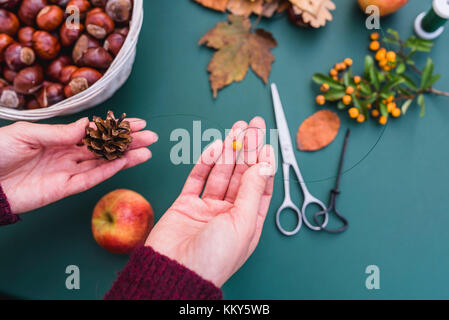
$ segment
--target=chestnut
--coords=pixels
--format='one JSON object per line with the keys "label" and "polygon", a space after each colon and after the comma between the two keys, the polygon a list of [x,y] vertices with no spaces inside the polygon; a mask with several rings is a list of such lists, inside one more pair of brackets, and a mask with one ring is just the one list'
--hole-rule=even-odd
{"label": "chestnut", "polygon": [[131,19],[132,7],[132,1],[130,0],[109,0],[106,5],[105,10],[106,12],[115,22],[119,23],[123,23],[127,22]]}
{"label": "chestnut", "polygon": [[82,24],[71,26],[69,27],[67,23],[63,23],[63,24],[60,29],[59,36],[60,34],[60,39],[62,46],[72,46],[78,39],[83,32],[84,30],[84,25]]}
{"label": "chestnut", "polygon": [[14,36],[17,32],[20,26],[19,20],[18,20],[17,16],[13,13],[4,9],[0,9],[0,33],[5,33],[11,36]]}
{"label": "chestnut", "polygon": [[34,33],[32,40],[33,44],[33,48],[37,56],[42,59],[47,60],[51,60],[56,58],[60,52],[61,46],[57,38],[57,37],[46,31],[39,30]]}
{"label": "chestnut", "polygon": [[114,32],[114,33],[118,33],[126,37],[127,37],[128,33],[129,35],[129,29],[130,31],[129,27],[124,27],[120,28],[117,28]]}
{"label": "chestnut", "polygon": [[107,37],[103,45],[103,47],[107,50],[114,56],[116,56],[119,52],[123,45],[126,39],[126,37],[119,33],[113,33]]}
{"label": "chestnut", "polygon": [[36,59],[34,51],[30,48],[18,43],[14,43],[7,47],[4,53],[4,58],[7,66],[11,69],[16,71],[21,69],[27,66],[33,65]]}
{"label": "chestnut", "polygon": [[90,48],[100,47],[100,43],[95,39],[87,35],[82,35],[77,41],[74,46],[72,53],[72,57],[75,64],[80,64],[81,62],[82,57],[86,51]]}
{"label": "chestnut", "polygon": [[94,37],[98,39],[104,39],[108,35],[114,31],[115,27],[115,23],[103,10],[99,8],[95,8],[87,14],[85,22],[86,29],[89,34]]}
{"label": "chestnut", "polygon": [[35,97],[33,96],[28,96],[28,102],[27,100],[25,108],[29,110],[38,109],[42,108],[41,107],[39,103]]}
{"label": "chestnut", "polygon": [[[66,6],[66,13],[72,13],[79,12],[80,16],[80,18],[84,18],[85,14],[90,10],[91,6],[91,5],[90,1],[86,0],[69,0]],[[76,7],[75,9],[72,7]]]}
{"label": "chestnut", "polygon": [[45,108],[55,104],[65,99],[64,91],[64,87],[62,84],[58,83],[45,83],[43,86],[36,95],[36,98],[41,108]]}
{"label": "chestnut", "polygon": [[49,5],[40,10],[36,18],[36,22],[38,27],[43,30],[50,31],[54,31],[60,26],[64,19],[64,12],[59,6],[55,5]]}
{"label": "chestnut", "polygon": [[0,89],[5,87],[9,85],[8,81],[7,81],[4,79],[0,78]]}
{"label": "chestnut", "polygon": [[69,83],[72,77],[73,73],[77,71],[79,69],[77,66],[73,65],[68,65],[64,67],[63,67],[60,73],[59,80],[61,83],[65,84],[65,85]]}
{"label": "chestnut", "polygon": [[21,44],[25,46],[30,47],[32,46],[32,37],[35,31],[36,31],[33,27],[29,26],[25,26],[27,27],[22,27],[18,32],[18,40]]}
{"label": "chestnut", "polygon": [[31,26],[35,25],[36,16],[37,16],[40,10],[44,8],[47,4],[47,0],[23,0],[19,8],[18,15],[20,19],[20,21],[29,26]]}
{"label": "chestnut", "polygon": [[0,0],[0,8],[6,9],[8,10],[12,10],[16,8],[21,1],[22,0]]}
{"label": "chestnut", "polygon": [[48,0],[50,3],[55,4],[61,7],[65,7],[64,8],[66,7],[68,2],[70,1],[68,0]]}
{"label": "chestnut", "polygon": [[35,92],[40,89],[44,80],[44,75],[43,68],[38,65],[33,65],[35,66],[25,68],[18,72],[14,80],[14,87],[17,92],[24,94],[31,94]]}
{"label": "chestnut", "polygon": [[95,7],[105,8],[106,4],[109,1],[107,0],[91,0],[92,5]]}
{"label": "chestnut", "polygon": [[5,33],[1,33],[0,36],[0,62],[4,61],[4,53],[7,47],[14,43],[14,39],[12,37]]}
{"label": "chestnut", "polygon": [[87,89],[102,77],[101,73],[94,69],[85,67],[79,69],[72,74],[72,78],[68,85],[65,86],[64,91],[66,97],[68,98],[81,92]]}
{"label": "chestnut", "polygon": [[72,64],[72,58],[68,56],[62,55],[56,59],[51,62],[48,66],[46,70],[46,75],[53,81],[59,81],[60,76],[63,68],[68,65]]}
{"label": "chestnut", "polygon": [[17,74],[17,72],[11,69],[9,69],[6,65],[3,69],[3,75],[4,79],[10,83],[12,83],[14,80]]}
{"label": "chestnut", "polygon": [[113,60],[113,57],[109,54],[107,50],[102,47],[99,47],[95,48],[90,48],[84,53],[80,62],[82,65],[90,67],[97,69],[107,69],[111,64]]}
{"label": "chestnut", "polygon": [[25,97],[21,94],[16,91],[13,86],[7,86],[0,89],[0,106],[17,109],[19,108],[23,108],[25,106],[26,102]]}

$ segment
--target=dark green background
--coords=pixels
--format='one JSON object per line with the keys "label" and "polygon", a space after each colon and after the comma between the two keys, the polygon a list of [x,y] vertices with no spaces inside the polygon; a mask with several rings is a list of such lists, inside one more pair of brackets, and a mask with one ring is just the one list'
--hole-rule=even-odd
{"label": "dark green background", "polygon": [[[223,288],[225,297],[231,299],[346,299],[449,298],[448,169],[449,99],[441,97],[428,97],[427,102],[427,115],[420,119],[418,107],[414,104],[406,117],[391,122],[384,130],[373,122],[358,126],[342,114],[342,127],[351,127],[352,131],[338,208],[350,219],[350,230],[338,236],[312,232],[304,227],[296,237],[283,237],[275,228],[274,215],[284,196],[281,172],[277,173],[273,200],[259,247],[246,264]],[[102,195],[117,188],[128,188],[141,193],[152,203],[158,219],[176,198],[191,168],[187,165],[174,166],[169,160],[170,149],[176,143],[169,140],[170,132],[176,128],[192,129],[192,120],[202,120],[203,128],[230,128],[235,121],[259,115],[266,119],[268,128],[275,128],[269,88],[251,72],[241,83],[232,85],[219,93],[218,99],[214,100],[210,92],[206,67],[212,55],[211,50],[197,46],[198,39],[219,21],[226,20],[226,15],[205,9],[189,0],[167,1],[145,1],[145,17],[134,70],[128,82],[113,98],[102,105],[77,115],[44,121],[48,123],[68,123],[84,116],[104,115],[109,108],[147,119],[150,128],[160,135],[160,141],[151,148],[154,156],[148,163],[119,174],[96,188],[23,216],[23,222],[0,230],[0,291],[22,298],[101,299],[128,258],[111,254],[98,247],[91,234],[90,223],[92,208]],[[273,52],[276,58],[270,80],[278,84],[293,137],[302,120],[317,110],[314,100],[317,90],[310,80],[313,73],[327,71],[332,65],[348,56],[354,59],[355,71],[361,72],[364,57],[367,53],[369,31],[364,26],[364,17],[353,0],[337,0],[334,21],[318,31],[295,28],[284,18],[262,21],[261,26],[272,32],[280,45]],[[295,153],[311,192],[326,202],[332,185],[344,133],[342,129],[335,142],[325,149],[315,153]],[[417,14],[429,8],[431,1],[414,0],[395,15],[382,20],[382,28],[394,27],[404,36],[411,35],[413,22]],[[449,91],[448,31],[439,38],[432,54],[436,68],[443,75],[436,88]],[[71,264],[79,265],[81,272],[81,290],[71,292],[65,288],[65,267]],[[372,264],[379,266],[381,274],[380,290],[369,291],[365,287],[365,268]],[[294,218],[287,215],[282,222],[292,225]],[[421,65],[427,56],[421,55],[418,60]],[[295,186],[295,198],[299,202],[299,192]]]}

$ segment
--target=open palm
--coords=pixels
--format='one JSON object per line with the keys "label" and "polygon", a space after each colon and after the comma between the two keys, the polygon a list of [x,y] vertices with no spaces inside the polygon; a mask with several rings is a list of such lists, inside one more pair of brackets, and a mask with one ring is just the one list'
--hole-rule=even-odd
{"label": "open palm", "polygon": [[146,125],[145,121],[137,119],[130,119],[133,139],[130,149],[123,158],[110,162],[100,159],[90,152],[80,143],[85,134],[85,129],[89,124],[89,120],[85,118],[68,125],[47,125],[18,122],[12,125],[0,128],[0,148],[1,152],[0,163],[0,183],[9,201],[13,213],[18,214],[33,210],[66,197],[89,189],[114,175],[121,170],[132,167],[146,161],[151,157],[151,153],[146,147],[157,141],[157,135],[149,131],[141,131]]}
{"label": "open palm", "polygon": [[[273,176],[275,164],[274,153],[270,145],[262,146],[261,141],[264,137],[265,125],[263,119],[257,117],[252,120],[249,125],[242,121],[235,124],[225,141],[216,141],[204,152],[189,176],[179,197],[159,221],[147,239],[146,245],[186,266],[219,287],[238,270],[254,251],[260,238],[264,221],[270,204],[273,186]],[[238,155],[233,149],[233,141],[243,135],[243,151]]]}

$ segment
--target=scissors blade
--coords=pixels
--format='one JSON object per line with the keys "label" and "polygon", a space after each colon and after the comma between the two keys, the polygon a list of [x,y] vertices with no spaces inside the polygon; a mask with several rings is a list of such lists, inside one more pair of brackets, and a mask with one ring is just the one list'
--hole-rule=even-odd
{"label": "scissors blade", "polygon": [[292,142],[287,122],[285,116],[283,108],[277,88],[276,84],[272,82],[271,87],[276,122],[279,133],[279,140],[281,148],[281,151],[284,162],[293,165],[296,161],[294,155]]}

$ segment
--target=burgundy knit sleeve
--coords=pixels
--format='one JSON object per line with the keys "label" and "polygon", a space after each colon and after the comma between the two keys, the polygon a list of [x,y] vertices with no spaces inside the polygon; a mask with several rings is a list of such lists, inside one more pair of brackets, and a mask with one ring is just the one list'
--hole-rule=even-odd
{"label": "burgundy knit sleeve", "polygon": [[132,300],[148,299],[155,300],[215,300],[222,299],[222,291],[212,283],[203,279],[200,276],[171,259],[158,253],[149,247],[140,247],[134,251],[128,263],[120,274],[110,290],[105,296],[105,300],[117,300],[121,299]]}
{"label": "burgundy knit sleeve", "polygon": [[5,194],[0,184],[0,226],[2,226],[16,223],[20,220],[19,216],[12,213],[11,209]]}

